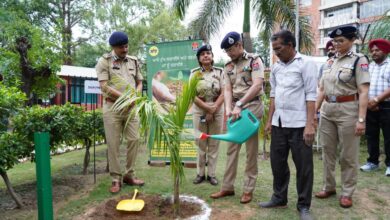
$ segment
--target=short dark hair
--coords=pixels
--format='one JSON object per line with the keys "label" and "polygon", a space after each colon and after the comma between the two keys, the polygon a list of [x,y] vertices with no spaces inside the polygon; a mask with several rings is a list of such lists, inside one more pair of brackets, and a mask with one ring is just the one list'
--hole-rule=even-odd
{"label": "short dark hair", "polygon": [[296,46],[296,41],[295,37],[292,32],[291,32],[287,30],[282,30],[272,35],[271,40],[271,41],[275,41],[280,38],[282,41],[284,46],[285,45],[286,45],[291,42],[291,43],[294,49]]}

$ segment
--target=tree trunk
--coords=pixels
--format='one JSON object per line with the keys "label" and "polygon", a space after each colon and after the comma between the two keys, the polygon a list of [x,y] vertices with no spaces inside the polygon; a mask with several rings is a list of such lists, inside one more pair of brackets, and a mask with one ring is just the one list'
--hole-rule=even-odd
{"label": "tree trunk", "polygon": [[28,99],[27,105],[32,105],[32,100],[31,91],[33,80],[34,75],[34,71],[31,67],[28,61],[28,51],[31,47],[31,45],[27,37],[20,37],[16,39],[16,50],[18,51],[20,58],[21,78],[22,82],[21,86],[21,90],[25,93]]}
{"label": "tree trunk", "polygon": [[175,172],[177,173],[174,177],[174,197],[173,201],[174,215],[174,219],[179,218],[180,214],[180,204],[179,191],[180,183],[179,174],[178,176],[179,171]]}
{"label": "tree trunk", "polygon": [[85,141],[86,150],[85,152],[83,168],[83,175],[89,174],[88,173],[88,168],[90,160],[90,152],[91,140],[88,138],[87,138],[83,141]]}
{"label": "tree trunk", "polygon": [[22,208],[23,206],[22,200],[21,199],[17,193],[14,190],[9,180],[8,176],[6,172],[0,171],[0,175],[1,175],[7,187],[7,189],[11,196],[14,200],[17,206],[17,208]]}
{"label": "tree trunk", "polygon": [[253,48],[252,41],[250,35],[250,0],[245,0],[244,3],[244,14],[243,33],[243,37],[242,35],[244,48],[247,52],[251,53],[253,52]]}
{"label": "tree trunk", "polygon": [[252,53],[253,53],[253,46],[251,37],[249,32],[244,32],[243,35],[243,42],[244,48],[247,52]]}

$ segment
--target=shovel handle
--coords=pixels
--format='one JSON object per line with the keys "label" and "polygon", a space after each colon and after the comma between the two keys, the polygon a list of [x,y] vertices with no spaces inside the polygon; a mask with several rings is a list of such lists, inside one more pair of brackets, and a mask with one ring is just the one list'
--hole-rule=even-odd
{"label": "shovel handle", "polygon": [[135,200],[136,196],[138,192],[138,189],[136,189],[135,188],[134,193],[132,200]]}

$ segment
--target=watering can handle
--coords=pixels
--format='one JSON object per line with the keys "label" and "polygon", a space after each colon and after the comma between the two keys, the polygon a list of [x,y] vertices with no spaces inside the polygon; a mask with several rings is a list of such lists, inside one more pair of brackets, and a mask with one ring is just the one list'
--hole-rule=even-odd
{"label": "watering can handle", "polygon": [[132,200],[135,200],[136,196],[138,192],[137,188],[136,190],[135,188],[134,193]]}
{"label": "watering can handle", "polygon": [[[228,124],[231,124],[232,122],[232,118],[234,117],[231,117],[233,116],[229,117],[228,122]],[[237,118],[233,123],[237,121],[241,119],[241,116]]]}

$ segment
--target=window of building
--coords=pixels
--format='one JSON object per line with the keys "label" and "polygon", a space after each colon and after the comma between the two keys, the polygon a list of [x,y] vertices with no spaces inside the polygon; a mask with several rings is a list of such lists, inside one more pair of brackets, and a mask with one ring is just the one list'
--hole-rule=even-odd
{"label": "window of building", "polygon": [[372,0],[362,3],[360,6],[360,18],[366,18],[375,16],[379,16],[385,14],[389,9],[390,11],[390,1],[388,0]]}
{"label": "window of building", "polygon": [[312,0],[300,0],[300,5],[303,6],[310,6],[312,4]]}
{"label": "window of building", "polygon": [[97,95],[95,94],[85,94],[84,91],[84,81],[86,80],[85,78],[75,77],[71,79],[70,89],[71,93],[70,94],[70,100],[72,104],[96,104],[97,102]]}
{"label": "window of building", "polygon": [[347,17],[351,16],[352,12],[352,7],[343,7],[341,8],[333,9],[325,12],[325,17],[340,17],[349,16]]}

